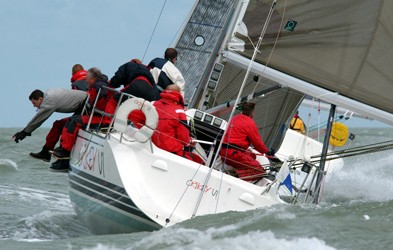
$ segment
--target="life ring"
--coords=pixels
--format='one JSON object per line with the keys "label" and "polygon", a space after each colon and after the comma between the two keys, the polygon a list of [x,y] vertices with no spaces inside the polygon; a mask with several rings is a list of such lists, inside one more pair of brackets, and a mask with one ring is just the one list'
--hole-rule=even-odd
{"label": "life ring", "polygon": [[114,122],[113,127],[118,131],[123,133],[126,131],[128,123],[128,117],[129,113],[135,110],[141,110],[144,114],[146,118],[146,121],[144,126],[137,130],[135,135],[135,139],[139,142],[144,143],[150,139],[154,132],[158,124],[158,114],[155,108],[152,103],[141,98],[135,98],[135,97],[127,100],[122,103],[118,109],[116,113]]}

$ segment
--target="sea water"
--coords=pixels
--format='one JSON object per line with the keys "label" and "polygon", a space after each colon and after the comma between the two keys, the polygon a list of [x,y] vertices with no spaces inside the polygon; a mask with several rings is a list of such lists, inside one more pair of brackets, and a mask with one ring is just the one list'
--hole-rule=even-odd
{"label": "sea water", "polygon": [[[280,205],[244,212],[229,212],[221,214],[197,217],[174,226],[156,231],[113,235],[93,235],[76,215],[68,196],[68,178],[66,173],[56,173],[48,170],[50,164],[30,157],[28,153],[41,151],[48,129],[39,129],[31,136],[17,144],[11,140],[12,135],[19,130],[15,128],[0,128],[0,249],[168,249],[308,249],[312,250],[325,249],[393,249],[393,151],[384,151],[357,157],[345,158],[345,167],[325,185],[321,203],[304,205]],[[393,129],[355,129],[356,139],[351,143],[355,146],[393,139]]]}

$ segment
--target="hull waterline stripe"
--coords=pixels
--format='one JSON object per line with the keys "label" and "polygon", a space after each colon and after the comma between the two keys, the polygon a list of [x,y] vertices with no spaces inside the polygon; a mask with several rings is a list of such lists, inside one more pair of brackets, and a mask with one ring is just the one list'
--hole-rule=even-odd
{"label": "hull waterline stripe", "polygon": [[[92,200],[89,196],[74,189],[70,188],[69,191],[71,200],[72,199],[75,204],[87,204],[86,206],[87,210],[82,210],[78,209],[82,217],[86,217],[86,221],[93,224],[88,225],[89,227],[92,226],[92,232],[96,231],[97,227],[100,227],[104,225],[102,221],[98,221],[94,219],[97,216],[102,218],[109,219],[107,218],[115,219],[113,222],[127,228],[128,229],[122,229],[115,233],[127,233],[145,231],[150,231],[157,230],[163,227],[156,223],[126,212],[110,205],[104,202],[97,200]],[[113,231],[108,231],[103,234],[113,233]],[[92,209],[92,202],[95,208],[100,208],[98,209]],[[116,219],[123,218],[119,221]]]}
{"label": "hull waterline stripe", "polygon": [[[155,222],[152,220],[136,207],[135,205],[126,193],[124,189],[118,186],[82,172],[78,172],[71,170],[69,174],[69,184],[70,188],[77,190],[82,193],[88,196],[112,206],[147,220]],[[95,184],[85,181],[79,177],[85,177],[93,182],[98,184]],[[123,197],[116,192],[122,193],[128,197]],[[94,180],[95,178],[101,181],[97,183]],[[97,192],[91,191],[92,190],[97,190]],[[128,205],[125,205],[120,202],[122,202]],[[100,184],[104,182],[104,185]],[[107,196],[103,196],[103,194]]]}

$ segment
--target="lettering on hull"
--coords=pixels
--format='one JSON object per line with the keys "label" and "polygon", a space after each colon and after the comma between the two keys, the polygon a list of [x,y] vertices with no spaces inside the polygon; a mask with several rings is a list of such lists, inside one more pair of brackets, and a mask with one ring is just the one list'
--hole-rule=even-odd
{"label": "lettering on hull", "polygon": [[186,186],[191,187],[197,190],[203,191],[206,194],[210,193],[216,200],[218,197],[219,190],[212,187],[207,186],[209,185],[204,185],[198,181],[194,180],[189,180],[186,182]]}
{"label": "lettering on hull", "polygon": [[100,149],[101,147],[94,144],[89,143],[89,141],[83,141],[82,146],[80,147],[78,160],[76,163],[76,165],[85,170],[96,172],[103,177],[105,177],[104,158],[104,154]]}

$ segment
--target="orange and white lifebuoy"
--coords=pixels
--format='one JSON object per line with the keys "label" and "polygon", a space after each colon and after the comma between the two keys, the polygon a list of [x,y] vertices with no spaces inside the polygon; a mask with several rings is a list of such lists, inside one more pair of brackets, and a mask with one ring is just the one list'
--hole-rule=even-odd
{"label": "orange and white lifebuoy", "polygon": [[146,121],[144,126],[137,130],[134,137],[138,142],[145,143],[150,139],[154,132],[158,124],[158,114],[155,108],[152,103],[141,98],[135,98],[135,97],[127,100],[122,103],[118,109],[116,113],[114,122],[113,127],[118,131],[123,133],[126,131],[128,123],[128,116],[132,111],[137,110],[141,110],[144,114],[146,118]]}

